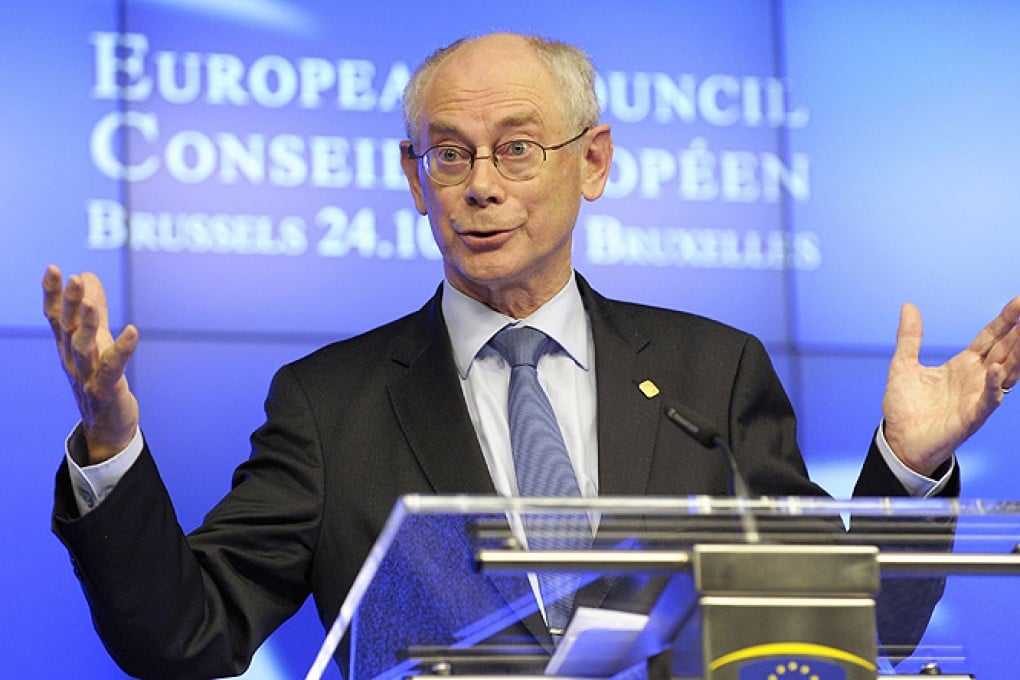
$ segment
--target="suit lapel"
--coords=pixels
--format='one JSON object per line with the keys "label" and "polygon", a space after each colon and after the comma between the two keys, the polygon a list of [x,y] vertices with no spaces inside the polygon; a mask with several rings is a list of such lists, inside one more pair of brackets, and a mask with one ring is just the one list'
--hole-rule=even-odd
{"label": "suit lapel", "polygon": [[437,293],[419,314],[424,326],[419,332],[411,334],[394,350],[393,361],[406,367],[406,373],[388,386],[389,397],[395,414],[413,453],[436,495],[462,493],[495,494],[495,490],[468,413],[454,363],[449,339],[441,311],[441,291]]}
{"label": "suit lapel", "polygon": [[647,491],[660,417],[660,399],[647,399],[636,385],[647,379],[654,379],[654,366],[648,366],[647,353],[642,354],[650,342],[642,330],[608,301],[595,293],[583,278],[578,276],[579,287],[591,322],[594,340],[597,389],[599,460],[599,496],[644,495]]}

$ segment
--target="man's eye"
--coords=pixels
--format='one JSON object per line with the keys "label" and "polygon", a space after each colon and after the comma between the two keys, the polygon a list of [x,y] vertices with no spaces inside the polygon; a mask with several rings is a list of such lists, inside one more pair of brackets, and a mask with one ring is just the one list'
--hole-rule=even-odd
{"label": "man's eye", "polygon": [[455,147],[441,147],[435,150],[435,156],[438,161],[445,164],[452,164],[464,161],[466,160],[466,154],[461,150]]}
{"label": "man's eye", "polygon": [[506,157],[519,157],[527,155],[531,149],[532,146],[529,142],[521,140],[517,140],[506,143],[503,147],[503,155]]}

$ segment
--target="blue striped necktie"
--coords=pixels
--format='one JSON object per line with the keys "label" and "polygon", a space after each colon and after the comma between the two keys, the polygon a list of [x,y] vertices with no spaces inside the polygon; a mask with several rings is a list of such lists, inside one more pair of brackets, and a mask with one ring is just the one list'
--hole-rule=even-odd
{"label": "blue striped necktie", "polygon": [[[556,345],[545,333],[534,328],[508,326],[497,332],[488,343],[512,366],[509,388],[508,405],[510,438],[517,479],[518,493],[522,496],[548,497],[557,496],[580,497],[580,491],[555,414],[548,397],[538,381],[537,364],[540,357]],[[524,516],[524,528],[530,550],[571,550],[587,548],[591,543],[590,525],[586,514]],[[539,572],[538,581],[549,627],[554,636],[561,635],[568,622],[573,602],[573,593],[581,580],[579,574],[558,572]]]}

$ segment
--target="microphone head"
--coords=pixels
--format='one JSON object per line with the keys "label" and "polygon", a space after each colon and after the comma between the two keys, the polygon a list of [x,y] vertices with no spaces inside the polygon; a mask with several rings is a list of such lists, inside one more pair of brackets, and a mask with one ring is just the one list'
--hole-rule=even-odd
{"label": "microphone head", "polygon": [[665,415],[687,433],[702,445],[709,448],[716,447],[716,439],[721,439],[717,430],[709,421],[699,414],[679,404],[667,403],[664,408]]}

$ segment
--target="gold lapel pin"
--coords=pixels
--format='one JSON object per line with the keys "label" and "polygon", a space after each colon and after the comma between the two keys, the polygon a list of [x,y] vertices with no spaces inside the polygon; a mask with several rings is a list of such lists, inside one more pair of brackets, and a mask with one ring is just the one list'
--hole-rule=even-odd
{"label": "gold lapel pin", "polygon": [[650,380],[647,379],[639,383],[638,387],[647,399],[651,399],[657,396],[660,392],[659,388]]}

